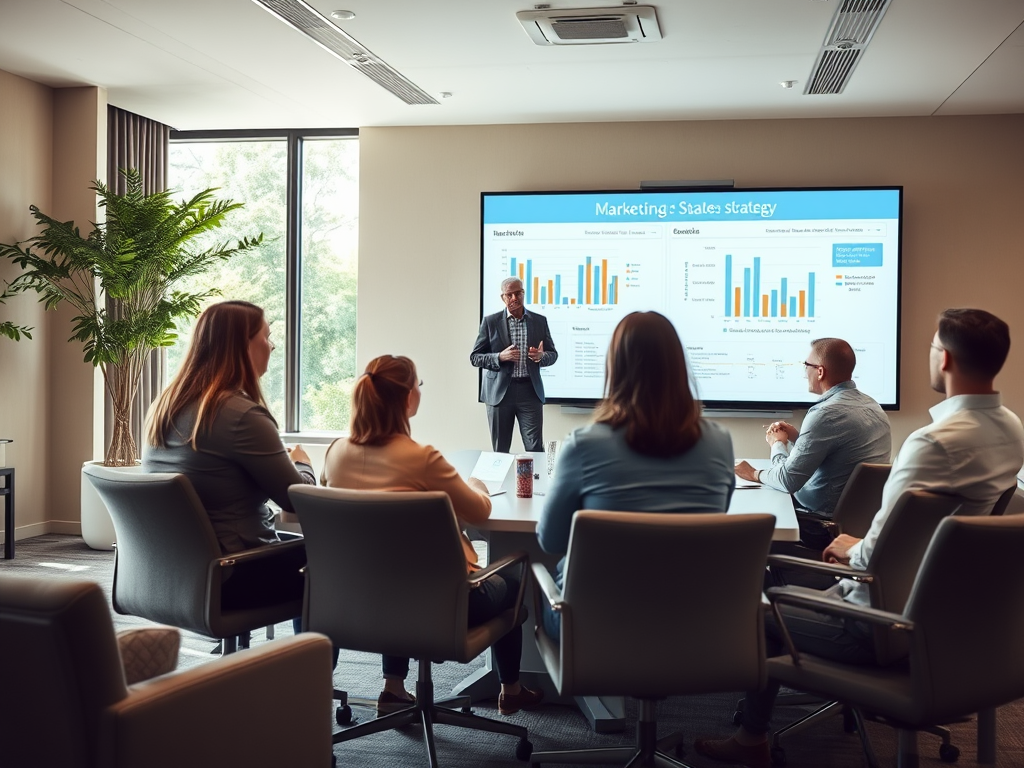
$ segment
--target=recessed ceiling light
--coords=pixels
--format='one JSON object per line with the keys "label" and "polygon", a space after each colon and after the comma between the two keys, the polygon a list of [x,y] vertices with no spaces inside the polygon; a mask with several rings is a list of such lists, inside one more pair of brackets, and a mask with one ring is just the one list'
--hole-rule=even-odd
{"label": "recessed ceiling light", "polygon": [[447,91],[445,92],[440,92],[440,96],[443,98],[448,98],[452,97],[452,93]]}
{"label": "recessed ceiling light", "polygon": [[340,20],[350,20],[354,19],[356,15],[354,12],[347,10],[337,10],[330,13],[331,17]]}
{"label": "recessed ceiling light", "polygon": [[792,89],[797,82],[796,80],[786,80],[779,83],[784,89]]}

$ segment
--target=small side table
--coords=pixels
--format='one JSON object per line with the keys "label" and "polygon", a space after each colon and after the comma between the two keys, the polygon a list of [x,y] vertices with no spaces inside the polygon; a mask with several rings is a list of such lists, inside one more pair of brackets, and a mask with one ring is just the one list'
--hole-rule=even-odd
{"label": "small side table", "polygon": [[5,485],[0,490],[0,496],[4,498],[5,509],[4,522],[5,528],[4,559],[11,559],[15,558],[15,471],[13,467],[0,467],[0,477],[5,478]]}

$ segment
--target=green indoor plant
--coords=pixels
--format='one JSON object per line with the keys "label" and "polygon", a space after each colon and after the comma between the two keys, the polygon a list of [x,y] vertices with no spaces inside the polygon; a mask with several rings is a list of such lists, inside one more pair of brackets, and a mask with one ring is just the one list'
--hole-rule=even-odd
{"label": "green indoor plant", "polygon": [[[203,248],[195,238],[222,225],[227,214],[243,204],[214,198],[215,189],[206,189],[190,199],[174,202],[171,191],[145,194],[138,170],[121,170],[126,183],[126,193],[116,194],[100,181],[92,183],[106,217],[84,237],[72,221],[61,222],[41,212],[36,206],[29,207],[42,231],[33,238],[14,244],[0,244],[0,256],[9,259],[22,270],[0,295],[0,301],[25,291],[34,291],[50,310],[65,300],[77,310],[70,340],[84,343],[85,361],[100,367],[113,405],[114,431],[103,462],[108,466],[134,466],[138,456],[130,425],[132,405],[145,359],[153,349],[175,343],[176,320],[197,315],[204,300],[218,291],[191,293],[174,290],[180,280],[204,272],[214,263],[261,245],[262,235]],[[8,322],[0,323],[0,333],[16,341],[23,335],[31,338],[30,329]]]}

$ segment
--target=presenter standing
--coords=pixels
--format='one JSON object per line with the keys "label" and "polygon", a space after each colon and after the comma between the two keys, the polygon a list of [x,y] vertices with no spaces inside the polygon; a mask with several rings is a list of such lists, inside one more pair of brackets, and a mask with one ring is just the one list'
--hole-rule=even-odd
{"label": "presenter standing", "polygon": [[518,420],[524,448],[528,452],[543,452],[543,418],[544,388],[538,368],[554,364],[558,357],[545,316],[525,310],[523,282],[518,278],[510,277],[501,282],[501,295],[505,310],[484,317],[470,359],[473,366],[484,369],[481,380],[480,401],[485,402],[493,451],[507,453],[511,445],[513,422]]}

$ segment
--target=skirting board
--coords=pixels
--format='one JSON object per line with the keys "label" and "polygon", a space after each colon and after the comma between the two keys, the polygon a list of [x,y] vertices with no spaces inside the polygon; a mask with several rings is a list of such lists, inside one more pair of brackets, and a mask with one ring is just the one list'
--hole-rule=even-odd
{"label": "skirting board", "polygon": [[[15,541],[21,540],[52,533],[58,534],[81,535],[81,524],[77,521],[50,520],[26,525],[15,525]],[[0,542],[5,542],[6,532],[0,535]]]}

